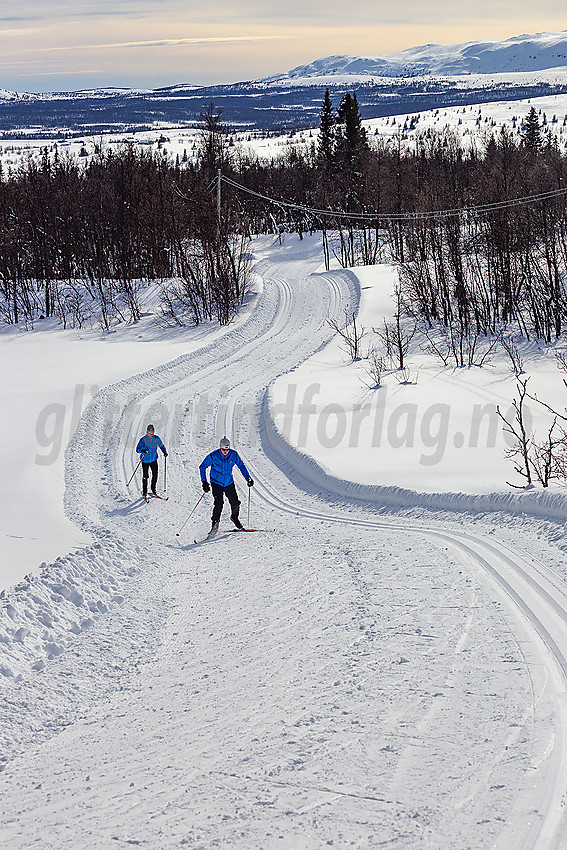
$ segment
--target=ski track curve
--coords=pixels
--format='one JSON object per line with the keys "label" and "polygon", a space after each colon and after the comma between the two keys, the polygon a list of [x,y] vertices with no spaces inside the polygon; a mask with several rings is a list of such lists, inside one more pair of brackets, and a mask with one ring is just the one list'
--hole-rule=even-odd
{"label": "ski track curve", "polygon": [[[342,489],[279,438],[268,409],[269,384],[325,345],[332,335],[326,319],[357,308],[356,279],[346,271],[314,274],[317,264],[307,256],[257,265],[266,285],[250,319],[209,346],[100,392],[84,413],[67,455],[67,513],[96,538],[92,546],[58,564],[62,578],[47,585],[72,609],[84,607],[81,560],[96,561],[97,575],[91,582],[90,621],[73,612],[56,623],[32,581],[19,589],[22,600],[34,590],[46,630],[27,654],[32,661],[49,642],[45,695],[53,719],[44,731],[21,724],[9,739],[19,756],[0,773],[0,800],[15,787],[19,805],[1,810],[0,837],[8,847],[111,847],[135,843],[151,847],[211,846],[316,848],[332,844],[371,847],[384,843],[401,850],[415,846],[563,848],[567,795],[567,596],[563,581],[546,564],[453,521],[425,523],[405,517],[378,517],[375,501]],[[434,633],[436,616],[446,617],[451,635],[440,660],[422,657],[436,683],[428,697],[416,682],[415,696],[403,694],[397,676],[409,659],[393,654],[382,687],[375,683],[376,663],[361,636],[376,650],[378,640],[411,631],[406,619],[395,626],[401,602],[393,600],[391,625],[382,632],[375,622],[376,588],[363,565],[377,547],[393,552],[398,546],[417,576],[424,557],[439,587],[440,607],[427,626]],[[224,432],[232,437],[256,482],[250,496],[263,531],[254,537],[263,556],[249,558],[250,542],[222,539],[193,550],[188,529],[178,542],[174,536],[201,495],[195,463]],[[523,701],[518,697],[516,722],[481,717],[484,698],[471,692],[468,722],[497,725],[501,737],[483,751],[475,738],[473,751],[481,763],[470,763],[444,725],[451,713],[441,699],[464,681],[482,687],[481,667],[492,664],[488,648],[480,646],[480,627],[494,628],[478,601],[483,594],[496,602],[495,619],[518,655],[517,687],[529,679]],[[170,453],[167,505],[136,503],[126,485],[136,465],[134,447],[150,413]],[[295,534],[305,529],[318,547],[320,584],[313,584],[313,564],[280,527],[285,516]],[[38,698],[27,679],[44,666],[26,665],[23,640],[20,674],[10,680],[33,715]],[[100,689],[101,648],[118,657],[103,678],[108,704],[95,700],[94,687]],[[211,607],[227,595],[235,604],[224,612],[223,633],[214,622]],[[455,814],[442,817],[435,806],[450,799]],[[238,576],[227,564],[227,543],[238,560]],[[52,638],[78,620],[69,641]],[[336,704],[353,719],[347,735]],[[419,753],[421,736],[429,734],[431,753]],[[364,729],[375,710],[380,715],[380,726]],[[77,679],[74,696],[63,685],[72,674]],[[307,711],[317,681],[327,683]],[[225,814],[220,820],[213,800],[224,800]],[[420,786],[439,769],[431,791]],[[148,731],[141,748],[134,737],[141,728]],[[417,597],[406,610],[422,614]],[[227,634],[239,651],[227,654]],[[330,636],[333,623],[346,645]],[[462,659],[471,651],[478,670]],[[184,743],[196,727],[201,731],[195,741]],[[313,617],[313,604],[330,619]],[[8,616],[19,625],[17,604]],[[493,806],[501,814],[492,820],[486,816]],[[374,774],[379,763],[387,784]],[[399,592],[395,570],[388,579]],[[451,775],[451,758],[461,775]],[[94,625],[98,641],[88,643]],[[92,812],[91,795],[101,808]]]}

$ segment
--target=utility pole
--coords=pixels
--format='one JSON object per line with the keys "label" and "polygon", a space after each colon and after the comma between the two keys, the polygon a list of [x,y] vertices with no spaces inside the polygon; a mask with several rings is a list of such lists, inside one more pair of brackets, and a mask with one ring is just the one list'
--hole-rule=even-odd
{"label": "utility pole", "polygon": [[221,186],[222,178],[221,171],[220,167],[217,171],[217,244],[220,245],[221,227]]}

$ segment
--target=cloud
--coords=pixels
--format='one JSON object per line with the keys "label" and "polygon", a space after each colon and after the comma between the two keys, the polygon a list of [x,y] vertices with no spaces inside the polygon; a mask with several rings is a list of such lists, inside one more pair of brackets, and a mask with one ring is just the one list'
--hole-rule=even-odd
{"label": "cloud", "polygon": [[[100,85],[169,85],[187,77],[200,84],[264,77],[331,54],[379,55],[433,41],[447,44],[477,39],[497,39],[528,32],[565,29],[564,0],[498,0],[463,0],[447,8],[446,0],[407,0],[402,5],[386,0],[246,0],[98,0],[1,0],[0,21],[0,64],[3,86],[9,85],[10,76],[21,78],[25,63],[40,75],[64,78],[68,74],[68,87],[81,87],[80,73],[96,76],[92,66],[100,65]],[[81,72],[81,61],[92,69]],[[186,33],[195,37],[169,37]]]}
{"label": "cloud", "polygon": [[44,71],[38,72],[30,71],[26,71],[26,74],[20,74],[17,76],[36,77],[61,76],[69,77],[74,74],[87,75],[99,75],[101,72],[101,68],[96,69],[81,69],[78,71],[69,70],[59,71]]}
{"label": "cloud", "polygon": [[90,0],[29,0],[24,4],[19,0],[2,0],[1,20],[7,23],[41,21],[48,25],[96,18],[101,21],[119,18],[126,22],[144,19],[157,25],[166,21],[197,24],[201,27],[245,23],[253,28],[276,27],[285,25],[313,30],[320,28],[338,28],[345,25],[358,27],[404,24],[410,27],[442,20],[444,26],[475,20],[484,20],[488,29],[492,20],[509,18],[513,29],[515,19],[530,17],[543,21],[551,16],[564,17],[564,0],[539,0],[536,10],[532,0],[464,0],[447,9],[446,0],[430,0],[425,6],[422,0],[406,0],[402,8],[384,0],[334,0],[261,0],[216,0],[215,4],[207,0],[130,0],[100,0],[95,4]]}
{"label": "cloud", "polygon": [[[99,17],[118,16],[136,18],[141,14],[159,17],[164,14],[182,15],[188,12],[186,0],[97,0],[96,4],[82,0],[58,0],[47,2],[43,0],[30,0],[24,5],[18,0],[2,0],[2,10],[0,14],[0,21],[19,21],[40,20],[48,22],[89,17]],[[198,0],[193,5],[210,11],[208,4],[202,0]]]}
{"label": "cloud", "polygon": [[7,35],[11,36],[16,35],[25,35],[27,36],[31,34],[38,33],[42,32],[41,28],[38,27],[34,28],[29,28],[25,29],[19,28],[14,28],[0,29],[0,36]]}
{"label": "cloud", "polygon": [[60,52],[66,52],[76,50],[127,49],[132,48],[162,47],[222,43],[220,44],[248,42],[274,41],[293,37],[284,35],[248,35],[246,36],[224,36],[166,39],[145,41],[120,42],[72,45],[60,45],[45,47],[37,47],[15,51],[19,54],[23,52],[43,53]]}

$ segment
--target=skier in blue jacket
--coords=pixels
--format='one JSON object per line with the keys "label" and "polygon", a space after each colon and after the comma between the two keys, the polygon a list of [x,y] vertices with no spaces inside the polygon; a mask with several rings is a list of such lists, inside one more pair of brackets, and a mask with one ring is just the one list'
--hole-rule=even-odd
{"label": "skier in blue jacket", "polygon": [[[227,437],[223,437],[220,442],[220,447],[207,455],[199,467],[203,491],[207,494],[211,488],[214,500],[210,537],[217,533],[224,502],[224,495],[226,495],[231,507],[231,519],[238,530],[244,529],[239,518],[240,505],[232,473],[233,467],[236,465],[246,480],[248,487],[252,487],[254,483],[246,467],[236,451],[230,448],[230,443]],[[206,476],[206,470],[210,467],[210,486]]]}
{"label": "skier in blue jacket", "polygon": [[154,426],[150,424],[147,427],[147,433],[139,441],[136,450],[141,456],[142,470],[142,491],[143,497],[147,499],[147,487],[150,468],[152,473],[151,484],[151,491],[153,495],[157,495],[156,490],[158,471],[158,447],[166,458],[168,454],[162,440],[155,433]]}

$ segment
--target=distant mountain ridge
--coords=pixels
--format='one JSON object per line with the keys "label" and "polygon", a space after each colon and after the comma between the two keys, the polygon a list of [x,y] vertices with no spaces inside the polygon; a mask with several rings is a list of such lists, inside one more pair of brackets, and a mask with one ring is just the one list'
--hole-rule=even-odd
{"label": "distant mountain ridge", "polygon": [[109,87],[72,92],[18,93],[0,89],[0,138],[55,137],[77,136],[86,133],[128,132],[171,125],[194,126],[199,124],[202,111],[211,103],[222,109],[223,119],[233,127],[283,130],[317,126],[325,87],[332,87],[333,98],[337,103],[345,92],[356,90],[363,119],[468,104],[541,97],[567,93],[567,31],[519,36],[500,41],[481,41],[450,45],[424,45],[379,57],[333,56],[320,59],[282,74],[259,80],[212,86],[178,84],[149,90]]}
{"label": "distant mountain ridge", "polygon": [[556,33],[541,33],[533,35],[522,35],[498,41],[476,41],[450,45],[428,44],[406,49],[382,56],[367,57],[344,55],[324,57],[305,65],[300,65],[285,74],[265,78],[265,82],[271,82],[332,75],[361,75],[391,77],[402,77],[424,75],[453,76],[472,74],[493,74],[541,71],[567,65],[567,30]]}

